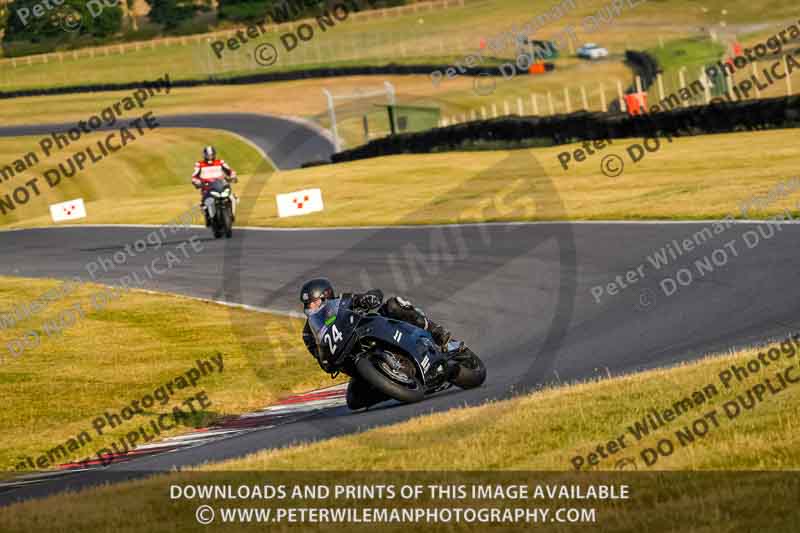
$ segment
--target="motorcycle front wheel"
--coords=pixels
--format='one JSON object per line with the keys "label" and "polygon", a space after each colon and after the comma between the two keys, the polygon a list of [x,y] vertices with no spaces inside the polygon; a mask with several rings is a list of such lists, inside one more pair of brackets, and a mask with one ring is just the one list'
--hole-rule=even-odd
{"label": "motorcycle front wheel", "polygon": [[410,358],[403,354],[385,351],[379,351],[357,360],[356,369],[361,377],[376,389],[390,397],[402,402],[409,403],[417,402],[423,399],[425,395],[424,387],[415,364]]}
{"label": "motorcycle front wheel", "polygon": [[230,239],[232,236],[232,231],[233,217],[230,204],[223,209],[223,218],[225,237]]}

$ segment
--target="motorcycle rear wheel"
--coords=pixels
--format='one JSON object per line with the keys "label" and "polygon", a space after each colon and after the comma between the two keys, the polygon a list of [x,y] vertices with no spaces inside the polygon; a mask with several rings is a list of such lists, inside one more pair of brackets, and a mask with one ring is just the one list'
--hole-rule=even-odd
{"label": "motorcycle rear wheel", "polygon": [[[406,355],[390,352],[376,352],[360,359],[356,364],[356,368],[361,377],[376,389],[390,397],[402,402],[409,403],[417,402],[423,399],[425,395],[424,386],[417,372],[416,365]],[[393,358],[401,364],[402,370],[395,370],[386,360],[387,356]]]}
{"label": "motorcycle rear wheel", "polygon": [[465,348],[463,353],[458,355],[451,360],[458,364],[458,370],[454,377],[449,381],[461,389],[469,389],[478,387],[483,384],[486,378],[486,369],[484,364],[480,358],[473,352],[469,349]]}

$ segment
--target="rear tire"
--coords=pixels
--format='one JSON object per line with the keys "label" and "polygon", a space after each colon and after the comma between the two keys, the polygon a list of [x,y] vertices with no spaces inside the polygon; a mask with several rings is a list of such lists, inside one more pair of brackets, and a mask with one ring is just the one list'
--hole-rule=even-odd
{"label": "rear tire", "polygon": [[425,395],[424,386],[416,371],[416,366],[406,355],[392,353],[392,356],[404,363],[406,367],[414,369],[413,374],[405,374],[411,383],[403,383],[387,374],[381,367],[387,363],[383,362],[379,353],[373,353],[366,357],[359,359],[356,368],[359,374],[366,382],[379,391],[396,400],[407,403],[413,403],[422,400]]}
{"label": "rear tire", "polygon": [[463,352],[452,359],[458,364],[458,370],[455,376],[450,382],[462,389],[470,389],[478,387],[484,383],[486,378],[486,369],[484,364],[480,358],[473,352],[467,348]]}

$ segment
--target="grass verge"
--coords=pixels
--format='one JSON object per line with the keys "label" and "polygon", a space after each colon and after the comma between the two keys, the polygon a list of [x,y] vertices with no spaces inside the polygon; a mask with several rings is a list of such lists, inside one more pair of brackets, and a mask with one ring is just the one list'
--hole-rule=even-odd
{"label": "grass verge", "polygon": [[[664,531],[679,523],[682,531],[726,532],[755,530],[794,531],[799,519],[792,499],[769,497],[798,487],[789,475],[769,475],[763,471],[796,470],[800,465],[800,433],[795,422],[800,412],[800,373],[796,342],[785,341],[769,345],[777,357],[767,356],[767,347],[743,350],[669,368],[541,391],[517,398],[415,418],[407,422],[321,442],[256,453],[245,458],[176,473],[19,504],[0,510],[0,526],[11,531],[55,531],[67,528],[108,529],[108,508],[123,509],[114,518],[116,531],[166,531],[166,525],[189,531],[196,506],[213,500],[168,500],[169,485],[207,482],[229,484],[239,482],[276,484],[281,480],[305,481],[304,471],[330,471],[324,478],[329,485],[359,478],[357,471],[374,471],[377,475],[366,480],[401,483],[408,478],[400,472],[426,471],[436,480],[465,480],[449,471],[494,471],[496,481],[507,470],[508,478],[535,484],[555,479],[545,474],[521,478],[510,474],[522,471],[574,471],[575,456],[585,457],[602,445],[608,452],[592,469],[600,471],[612,470],[623,457],[638,463],[638,475],[612,478],[589,475],[556,477],[559,482],[597,483],[609,479],[628,482],[635,493],[634,502],[570,502],[598,508],[603,531]],[[638,439],[630,428],[654,410],[661,413],[687,398],[697,398],[698,391],[705,391],[702,401],[690,402],[672,420]],[[765,393],[749,409],[741,408],[731,418],[732,408],[767,379],[779,390]],[[674,443],[675,451],[649,467],[641,457],[665,438]],[[733,365],[743,366],[761,356],[769,362],[740,380],[727,375]],[[215,500],[218,505],[266,507],[276,503],[258,499],[243,502]],[[759,471],[748,476],[712,474],[706,471]],[[612,453],[607,443],[626,435],[626,444]],[[403,507],[417,502],[391,501],[378,503],[386,507]],[[367,505],[366,501],[334,502],[335,507]],[[572,531],[567,524],[550,524],[551,531]],[[696,420],[706,420],[709,429],[700,435]],[[796,382],[779,385],[776,372]],[[678,476],[664,471],[695,471]],[[677,435],[695,432],[691,440]],[[399,525],[380,529],[400,531]],[[448,504],[459,505],[459,500],[447,500]],[[441,500],[427,506],[445,505]],[[640,471],[660,471],[650,475]]]}
{"label": "grass verge", "polygon": [[[197,129],[172,129],[156,128],[145,132],[116,153],[112,153],[95,164],[87,161],[83,171],[77,171],[73,177],[63,177],[55,187],[50,187],[44,177],[45,171],[61,164],[69,171],[67,159],[77,152],[89,147],[96,156],[101,154],[96,144],[106,137],[108,133],[89,134],[45,159],[38,143],[42,137],[27,137],[0,139],[0,161],[13,166],[13,160],[23,159],[28,152],[33,152],[40,159],[38,163],[0,184],[0,195],[3,199],[31,179],[36,178],[41,195],[37,196],[29,188],[30,200],[22,205],[14,202],[15,208],[0,212],[0,226],[15,227],[34,224],[51,225],[48,205],[81,197],[87,204],[89,217],[85,222],[122,223],[149,223],[162,224],[184,212],[187,205],[199,204],[199,193],[191,186],[190,177],[204,145],[213,144],[226,160],[230,161],[236,170],[246,176],[258,169],[272,168],[270,164],[264,162],[260,152],[237,136],[226,132]],[[119,143],[119,132],[114,143]]]}
{"label": "grass verge", "polygon": [[[317,227],[563,219],[575,220],[712,219],[732,215],[743,219],[739,203],[770,191],[777,183],[796,177],[800,148],[794,141],[795,129],[661,139],[657,150],[652,141],[640,162],[632,162],[627,147],[643,139],[617,139],[582,162],[571,161],[564,171],[557,155],[582,147],[578,144],[528,150],[404,155],[272,173],[259,192],[242,200],[256,203],[249,215],[236,221],[238,226]],[[188,135],[155,131],[164,137],[142,138],[142,144],[132,144],[126,153],[98,164],[77,179],[51,191],[48,202],[31,203],[18,219],[0,219],[8,227],[50,226],[47,203],[82,196],[89,199],[88,216],[79,223],[162,223],[198,199],[185,176],[189,173],[196,150],[208,136],[205,132]],[[278,218],[274,195],[314,187],[322,188],[326,210],[300,217]],[[252,148],[231,136],[220,135],[214,139],[225,159],[241,172],[241,183],[234,188],[243,192],[259,157]],[[493,198],[519,193],[518,184],[521,178],[533,186],[523,192],[537,209],[504,213],[484,211]],[[763,218],[788,211],[798,213],[796,194],[785,194],[746,212],[747,218]],[[613,153],[621,157],[626,167],[619,177],[606,177],[600,170],[602,158]],[[563,206],[555,205],[549,187],[537,187],[551,181]],[[530,165],[533,156],[546,174]],[[174,213],[167,213],[164,206],[174,206]],[[10,191],[5,181],[0,193]]]}
{"label": "grass verge", "polygon": [[[86,284],[49,303],[46,308],[14,325],[0,329],[0,392],[4,406],[0,419],[5,434],[0,450],[0,470],[13,470],[25,456],[36,458],[85,430],[93,439],[66,458],[57,453],[58,464],[96,455],[96,451],[143,425],[178,406],[185,399],[204,389],[212,405],[186,421],[187,425],[199,427],[219,417],[258,409],[289,393],[332,384],[328,376],[320,372],[300,341],[301,320],[222,306],[181,297],[132,291],[113,294],[107,305],[94,305],[103,286]],[[115,413],[192,368],[198,359],[205,360],[222,353],[223,370],[201,378],[194,387],[176,388],[167,403],[156,402],[153,407],[112,429],[109,423],[98,436],[91,423],[107,411]],[[32,302],[51,289],[63,286],[61,281],[0,277],[0,315],[5,315],[17,304]],[[40,344],[15,356],[9,351],[8,344],[35,329],[40,332]],[[67,310],[77,305],[84,311],[84,319]],[[45,322],[65,326],[50,328],[51,333],[44,334]],[[187,427],[178,427],[166,434],[187,432]]]}

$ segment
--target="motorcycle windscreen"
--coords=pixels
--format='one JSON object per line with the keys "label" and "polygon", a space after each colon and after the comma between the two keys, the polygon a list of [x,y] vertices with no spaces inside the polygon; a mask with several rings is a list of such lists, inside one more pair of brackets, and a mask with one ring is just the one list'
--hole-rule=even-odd
{"label": "motorcycle windscreen", "polygon": [[209,186],[209,190],[215,192],[222,194],[229,186],[223,179],[216,179],[215,181],[211,182]]}
{"label": "motorcycle windscreen", "polygon": [[335,298],[326,301],[316,312],[308,316],[308,323],[318,345],[322,345],[322,340],[330,325],[335,322],[341,302],[341,298]]}

